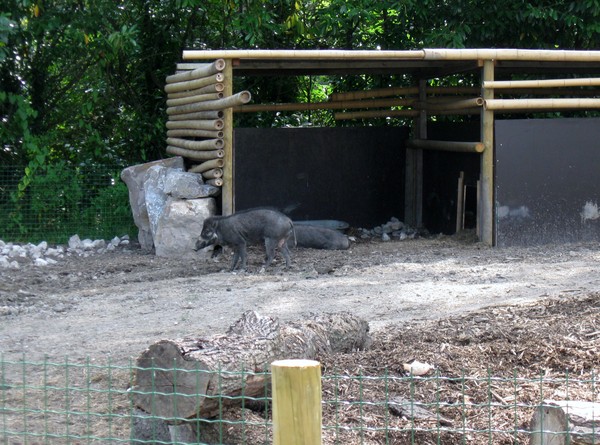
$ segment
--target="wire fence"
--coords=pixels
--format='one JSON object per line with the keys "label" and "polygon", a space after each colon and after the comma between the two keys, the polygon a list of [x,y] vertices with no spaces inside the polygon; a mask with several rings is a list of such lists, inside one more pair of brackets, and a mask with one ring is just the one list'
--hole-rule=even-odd
{"label": "wire fence", "polygon": [[137,233],[130,208],[127,187],[120,179],[121,167],[101,165],[81,166],[72,166],[65,163],[43,165],[33,172],[29,167],[9,165],[0,165],[0,241],[21,243],[46,241],[50,243],[66,243],[71,235],[78,234],[81,238],[100,239],[111,239],[115,236],[133,235]]}
{"label": "wire fence", "polygon": [[[108,443],[152,444],[173,443],[175,431],[185,428],[193,434],[193,443],[220,444],[271,444],[272,440],[270,373],[234,372],[219,371],[223,380],[240,379],[241,389],[249,380],[264,379],[264,392],[257,397],[242,393],[205,396],[200,387],[195,397],[215,397],[218,408],[213,418],[189,419],[151,415],[135,407],[135,397],[141,395],[136,386],[136,374],[139,369],[134,365],[100,364],[91,359],[64,362],[15,360],[0,357],[0,441],[3,445],[24,444],[63,444]],[[492,376],[443,376],[438,373],[430,376],[396,375],[384,371],[378,376],[339,374],[323,374],[322,379],[323,444],[527,444],[540,431],[532,428],[533,414],[550,399],[597,401],[598,378],[594,374],[573,376],[566,373],[563,378],[522,378],[516,373],[505,378]],[[600,412],[595,412],[587,423],[586,443],[596,443],[596,425]],[[565,425],[566,429],[557,435],[565,440],[550,443],[576,443],[576,432]],[[158,403],[167,392],[157,390],[143,395]],[[206,370],[187,370],[183,372],[197,373],[199,382]],[[173,391],[177,393],[177,382],[173,382]]]}

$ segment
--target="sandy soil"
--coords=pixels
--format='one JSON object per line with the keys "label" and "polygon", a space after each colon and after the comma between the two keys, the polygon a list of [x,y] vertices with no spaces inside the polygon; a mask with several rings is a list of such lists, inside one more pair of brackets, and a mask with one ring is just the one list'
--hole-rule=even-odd
{"label": "sandy soil", "polygon": [[18,358],[25,354],[30,360],[46,356],[53,358],[111,357],[113,362],[125,361],[136,356],[150,344],[160,339],[196,335],[200,336],[222,333],[247,309],[284,320],[300,319],[308,313],[348,311],[367,320],[373,333],[411,321],[440,319],[490,306],[523,303],[556,296],[583,295],[600,290],[600,247],[597,243],[526,248],[489,248],[474,241],[471,233],[451,237],[443,236],[400,241],[356,241],[348,251],[294,250],[292,269],[284,270],[281,259],[264,273],[258,273],[264,253],[258,248],[250,250],[249,273],[228,273],[230,257],[225,255],[216,260],[188,261],[166,260],[143,252],[134,246],[85,258],[71,257],[47,267],[25,266],[18,270],[0,270],[0,351],[8,358]]}

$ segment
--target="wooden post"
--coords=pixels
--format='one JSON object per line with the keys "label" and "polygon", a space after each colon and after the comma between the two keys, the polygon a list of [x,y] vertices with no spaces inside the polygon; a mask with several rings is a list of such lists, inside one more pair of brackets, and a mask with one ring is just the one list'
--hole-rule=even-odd
{"label": "wooden post", "polygon": [[[481,139],[485,147],[481,156],[480,169],[480,179],[481,191],[480,198],[477,205],[478,209],[478,214],[479,240],[492,247],[495,243],[494,230],[494,157],[494,111],[486,109],[482,109],[481,116]],[[494,60],[484,60],[483,65],[483,82],[494,81]],[[485,101],[494,99],[494,90],[482,87],[482,96]]]}
{"label": "wooden post", "polygon": [[[411,148],[407,146],[406,151],[406,165],[405,169],[406,173],[405,182],[405,220],[410,226],[418,227],[422,226],[423,175],[423,150],[419,148]],[[427,110],[421,109],[418,116],[413,122],[413,134],[414,138],[427,139]],[[426,80],[419,80],[419,101],[426,101]]]}
{"label": "wooden post", "polygon": [[322,419],[321,396],[321,376],[320,363],[312,360],[280,360],[272,363],[273,433],[273,445],[318,445],[322,443],[321,435]]}
{"label": "wooden post", "polygon": [[[223,110],[224,112],[224,126],[223,130],[224,134],[223,140],[224,140],[225,164],[223,168],[222,205],[222,215],[229,215],[235,212],[234,197],[234,193],[235,187],[234,182],[234,160],[233,137],[233,112],[232,108],[227,108]],[[227,59],[223,73],[225,78],[224,81],[224,96],[228,97],[233,95],[233,59]]]}

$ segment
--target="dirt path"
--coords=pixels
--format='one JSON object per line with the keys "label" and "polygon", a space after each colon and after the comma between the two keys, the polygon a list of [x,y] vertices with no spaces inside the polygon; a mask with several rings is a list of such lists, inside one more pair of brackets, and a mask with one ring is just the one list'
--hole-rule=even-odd
{"label": "dirt path", "polygon": [[529,248],[487,248],[467,237],[454,236],[389,242],[358,241],[347,251],[324,251],[305,249],[294,251],[292,270],[282,270],[280,261],[265,273],[258,274],[262,251],[250,250],[250,273],[225,273],[230,259],[192,263],[161,259],[132,248],[84,258],[67,258],[54,265],[45,267],[23,266],[20,270],[0,270],[0,352],[7,358],[62,358],[67,355],[74,360],[110,357],[112,361],[126,363],[151,343],[164,338],[221,333],[247,309],[286,320],[298,319],[309,313],[347,311],[368,319],[372,331],[384,330],[387,325],[400,325],[404,322],[440,318],[488,306],[522,302],[573,293],[582,294],[600,290],[600,247],[597,243]]}

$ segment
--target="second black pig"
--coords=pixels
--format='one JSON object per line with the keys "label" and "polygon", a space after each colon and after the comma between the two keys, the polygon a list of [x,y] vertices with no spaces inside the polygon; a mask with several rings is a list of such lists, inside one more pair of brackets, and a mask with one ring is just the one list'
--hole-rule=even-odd
{"label": "second black pig", "polygon": [[294,242],[297,247],[334,250],[344,250],[349,248],[350,244],[349,238],[344,234],[336,230],[324,227],[318,226],[299,224],[294,224],[295,236],[295,240],[288,240],[288,247],[294,247]]}
{"label": "second black pig", "polygon": [[294,227],[290,218],[277,211],[269,209],[253,209],[243,211],[227,216],[215,216],[207,218],[204,223],[200,238],[196,243],[196,251],[211,245],[222,245],[232,247],[234,253],[231,271],[235,270],[237,263],[241,259],[241,269],[247,269],[247,245],[257,244],[264,242],[266,249],[266,261],[264,267],[268,267],[274,259],[276,249],[280,250],[286,262],[286,267],[290,267],[291,261],[287,242],[293,235]]}

